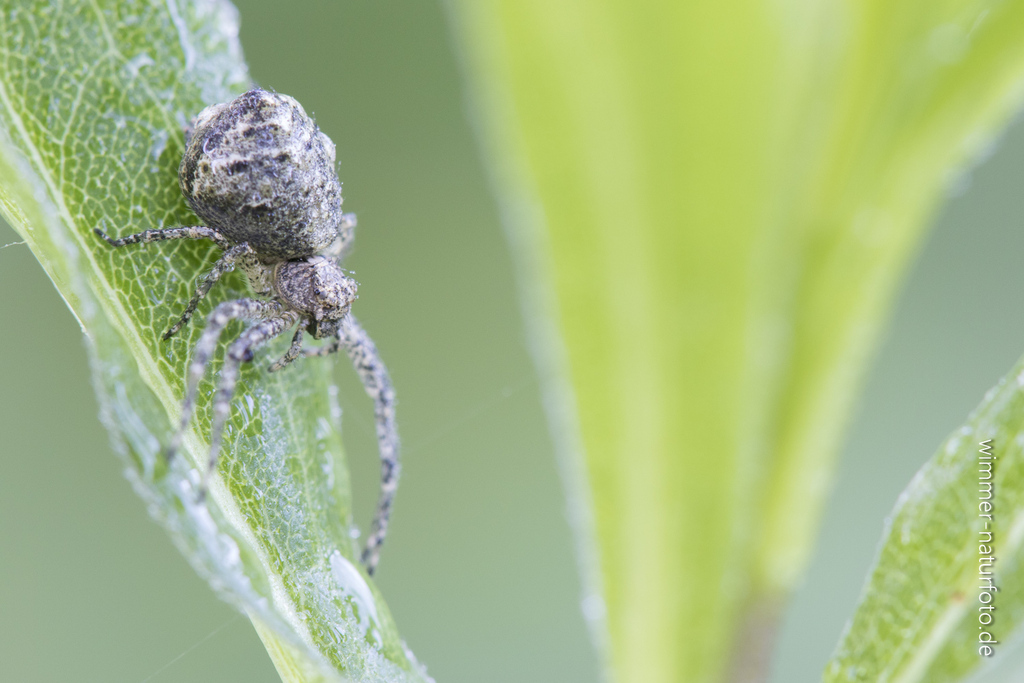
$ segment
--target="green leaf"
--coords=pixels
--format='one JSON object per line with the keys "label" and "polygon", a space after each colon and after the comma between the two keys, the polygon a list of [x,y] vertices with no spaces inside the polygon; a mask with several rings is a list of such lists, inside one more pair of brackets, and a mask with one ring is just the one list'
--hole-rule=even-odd
{"label": "green leaf", "polygon": [[[288,340],[269,345],[243,373],[206,505],[197,503],[197,483],[208,452],[210,380],[201,385],[200,406],[187,434],[183,454],[168,468],[161,453],[178,419],[187,362],[202,325],[202,317],[168,343],[159,338],[191,294],[196,279],[211,265],[217,249],[205,242],[168,243],[113,250],[91,232],[97,227],[115,235],[168,226],[196,224],[177,187],[177,168],[184,146],[183,127],[205,105],[230,99],[250,85],[237,38],[237,14],[229,3],[207,0],[186,3],[118,0],[71,3],[0,0],[0,209],[36,255],[82,325],[88,344],[102,413],[133,486],[193,566],[223,598],[251,617],[285,681],[423,681],[429,679],[403,646],[384,601],[355,559],[348,476],[342,451],[329,361],[304,362],[272,376],[266,372],[268,360],[281,353]],[[216,302],[249,294],[244,278],[236,273],[217,286],[199,311],[203,316]],[[225,335],[242,330],[237,323]]]}
{"label": "green leaf", "polygon": [[[954,432],[905,489],[887,523],[879,554],[855,614],[825,671],[825,681],[888,681],[894,683],[959,681],[1007,645],[1024,619],[1024,359],[984,399],[964,426]],[[997,641],[990,652],[981,653],[982,638]]]}
{"label": "green leaf", "polygon": [[898,282],[944,190],[960,168],[981,155],[1019,102],[1024,71],[1024,0],[789,1],[450,0],[482,133],[519,261],[524,303],[566,474],[591,614],[613,678],[620,683],[763,678],[778,614],[807,562],[844,426]]}

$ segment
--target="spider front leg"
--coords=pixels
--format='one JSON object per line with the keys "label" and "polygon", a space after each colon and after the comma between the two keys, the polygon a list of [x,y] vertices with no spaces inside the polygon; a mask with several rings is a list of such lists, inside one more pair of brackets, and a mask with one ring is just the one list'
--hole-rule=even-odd
{"label": "spider front leg", "polygon": [[213,414],[211,430],[209,459],[200,489],[200,497],[204,496],[207,489],[208,481],[215,469],[218,458],[225,422],[230,412],[230,405],[238,379],[241,363],[251,361],[255,349],[292,327],[299,319],[299,314],[294,311],[280,311],[280,304],[275,303],[280,312],[272,317],[267,317],[246,330],[228,347],[221,372],[221,377],[212,404]]}
{"label": "spider front leg", "polygon": [[336,338],[330,342],[318,347],[306,348],[302,350],[302,355],[307,358],[318,357],[325,357],[338,352],[340,348],[340,340]]}
{"label": "spider front leg", "polygon": [[375,516],[362,555],[362,560],[368,574],[373,575],[379,560],[380,549],[386,537],[392,506],[400,475],[400,445],[395,418],[395,393],[386,368],[373,342],[354,317],[350,313],[340,322],[337,340],[320,348],[306,350],[305,356],[324,356],[344,348],[359,376],[366,392],[374,400],[376,429],[381,466],[381,487]]}
{"label": "spider front leg", "polygon": [[[172,437],[166,452],[167,461],[173,459],[180,447],[193,413],[199,383],[216,348],[221,333],[230,320],[241,319],[261,321],[233,343],[225,361],[225,372],[230,379],[231,371],[229,367],[233,364],[236,377],[231,382],[228,403],[237,378],[237,364],[247,359],[245,349],[238,351],[235,347],[254,331],[260,329],[266,322],[283,321],[290,317],[290,322],[278,330],[278,334],[296,321],[297,314],[285,312],[280,302],[252,299],[241,299],[221,303],[207,317],[207,324],[195,347],[190,365],[178,428]],[[215,463],[220,435],[215,426],[211,439],[211,458]],[[218,391],[218,398],[225,386],[224,373]],[[217,403],[215,398],[214,422],[217,423]],[[200,493],[205,492],[206,476]],[[232,361],[232,350],[238,361]],[[219,428],[223,429],[223,419]],[[252,345],[247,349],[251,352]]]}
{"label": "spider front leg", "polygon": [[283,357],[271,365],[268,369],[269,372],[275,372],[289,365],[301,355],[303,355],[302,342],[306,329],[307,321],[302,321],[299,325],[292,339],[291,345]]}

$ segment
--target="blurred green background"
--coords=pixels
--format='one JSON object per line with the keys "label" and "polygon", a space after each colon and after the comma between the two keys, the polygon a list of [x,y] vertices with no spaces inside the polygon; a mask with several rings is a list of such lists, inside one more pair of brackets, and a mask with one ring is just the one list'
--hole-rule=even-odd
{"label": "blurred green background", "polygon": [[[346,263],[361,283],[358,313],[384,353],[397,386],[406,465],[394,522],[378,580],[407,642],[439,683],[490,681],[597,681],[597,666],[578,607],[579,589],[557,472],[519,315],[509,255],[473,139],[443,12],[436,2],[311,2],[293,5],[251,0],[240,2],[242,42],[255,81],[298,98],[337,144],[347,208],[360,217],[356,251]],[[11,681],[268,681],[279,680],[249,622],[221,603],[194,574],[129,489],[98,420],[80,330],[25,246],[0,249],[0,450],[0,658]],[[1024,309],[1019,261],[1024,251],[1024,126],[1015,126],[989,161],[956,187],[906,284],[854,421],[814,562],[785,619],[773,675],[776,682],[815,681],[857,599],[887,513],[915,470],[1024,350]],[[346,444],[353,473],[357,518],[365,529],[376,496],[377,472],[371,408],[350,370],[339,364]],[[984,680],[1010,680],[1006,665]],[[0,245],[18,240],[3,224]]]}

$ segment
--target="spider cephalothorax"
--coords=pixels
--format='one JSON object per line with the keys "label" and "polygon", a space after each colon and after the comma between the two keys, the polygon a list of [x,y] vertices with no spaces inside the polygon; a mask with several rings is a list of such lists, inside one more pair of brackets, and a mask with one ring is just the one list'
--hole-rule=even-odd
{"label": "spider cephalothorax", "polygon": [[[292,343],[285,355],[268,368],[277,371],[301,356],[321,356],[345,349],[374,403],[382,472],[377,514],[362,557],[368,572],[373,573],[386,532],[399,472],[398,439],[394,416],[395,397],[388,374],[373,343],[350,313],[358,284],[344,274],[338,262],[352,244],[355,215],[341,213],[341,187],[335,169],[335,146],[293,98],[255,88],[229,102],[207,107],[193,120],[179,172],[179,185],[190,207],[207,225],[149,230],[113,240],[97,228],[96,232],[114,247],[174,239],[212,239],[224,252],[200,283],[181,316],[162,337],[167,339],[187,324],[198,305],[221,276],[238,266],[245,272],[257,297],[221,303],[210,313],[190,365],[180,424],[168,447],[168,459],[174,456],[190,421],[199,384],[226,324],[236,318],[254,323],[228,346],[214,404],[207,478],[214,470],[241,363],[251,361],[257,347],[295,327]],[[303,349],[302,340],[307,333],[316,339],[333,338],[325,346]]]}

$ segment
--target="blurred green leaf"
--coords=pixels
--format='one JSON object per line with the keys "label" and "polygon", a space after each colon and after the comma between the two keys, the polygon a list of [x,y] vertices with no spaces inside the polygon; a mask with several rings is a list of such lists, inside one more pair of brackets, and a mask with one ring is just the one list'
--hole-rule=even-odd
{"label": "blurred green leaf", "polygon": [[[0,209],[27,242],[79,320],[86,335],[103,416],[135,488],[193,566],[221,596],[251,617],[285,681],[428,681],[402,644],[384,602],[355,559],[347,469],[342,452],[329,363],[307,361],[276,375],[266,374],[267,359],[282,352],[287,340],[269,346],[244,370],[207,504],[196,504],[196,485],[208,451],[210,381],[202,384],[199,410],[187,435],[183,455],[168,469],[161,454],[179,414],[186,364],[203,318],[166,344],[159,337],[189,298],[196,279],[211,264],[217,251],[208,243],[168,243],[113,250],[91,233],[95,226],[115,235],[195,222],[178,191],[176,174],[183,148],[183,125],[206,104],[228,100],[249,85],[237,38],[237,15],[231,4],[210,0],[189,3],[117,0],[74,3],[0,1]],[[206,314],[214,302],[246,295],[249,289],[239,274],[217,286],[199,314]]]}
{"label": "blurred green leaf", "polygon": [[566,475],[588,597],[584,601],[616,682],[757,680],[765,675],[778,613],[807,562],[843,429],[897,284],[935,206],[962,168],[984,153],[1020,99],[1024,67],[1024,0],[901,1],[737,0],[732,2],[647,0],[450,0],[482,134],[519,262],[524,304]]}
{"label": "blurred green leaf", "polygon": [[[903,492],[888,522],[881,549],[860,604],[825,672],[825,681],[889,681],[901,683],[958,681],[1004,647],[1024,618],[1024,365],[1023,359],[985,398],[963,427],[954,432]],[[998,641],[989,653],[980,653],[981,639]],[[987,611],[982,601],[983,589],[995,585],[983,599],[996,609]],[[994,580],[982,579],[985,572]]]}

